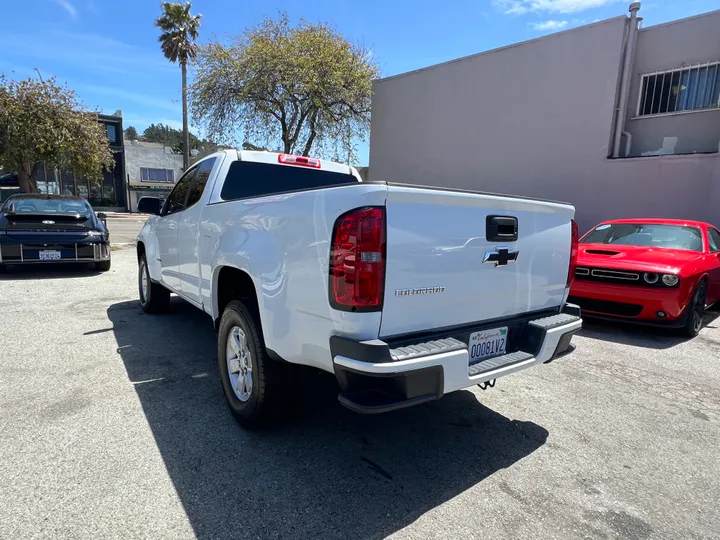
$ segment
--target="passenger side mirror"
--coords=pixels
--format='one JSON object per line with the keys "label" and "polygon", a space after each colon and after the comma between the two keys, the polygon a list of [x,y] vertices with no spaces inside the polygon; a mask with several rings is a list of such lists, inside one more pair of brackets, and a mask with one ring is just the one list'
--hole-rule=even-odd
{"label": "passenger side mirror", "polygon": [[160,215],[162,204],[161,200],[156,197],[141,197],[137,205],[137,212],[142,213],[156,215]]}
{"label": "passenger side mirror", "polygon": [[107,226],[107,216],[106,214],[102,212],[99,212],[95,214],[98,220],[99,219],[106,228]]}

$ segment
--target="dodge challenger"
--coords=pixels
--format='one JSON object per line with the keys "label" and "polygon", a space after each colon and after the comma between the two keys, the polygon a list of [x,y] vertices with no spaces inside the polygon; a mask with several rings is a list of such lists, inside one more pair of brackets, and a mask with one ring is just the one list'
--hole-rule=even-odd
{"label": "dodge challenger", "polygon": [[569,301],[581,306],[584,316],[617,319],[649,325],[680,328],[687,336],[694,337],[701,331],[705,309],[720,300],[720,232],[713,225],[704,222],[663,219],[629,219],[602,222],[580,239],[578,260]]}

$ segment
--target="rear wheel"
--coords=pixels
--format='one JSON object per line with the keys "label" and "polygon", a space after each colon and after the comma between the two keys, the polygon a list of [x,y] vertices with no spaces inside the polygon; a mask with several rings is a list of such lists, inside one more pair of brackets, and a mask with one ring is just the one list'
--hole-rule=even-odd
{"label": "rear wheel", "polygon": [[223,314],[218,329],[218,365],[223,391],[230,411],[239,424],[248,429],[255,429],[279,419],[286,410],[287,396],[286,392],[287,374],[286,366],[269,358],[263,342],[259,322],[248,307],[241,300],[230,301]]}
{"label": "rear wheel", "polygon": [[689,337],[696,337],[702,328],[706,308],[707,282],[703,278],[696,288],[691,301],[688,307],[687,319],[685,325],[682,330],[683,334]]}
{"label": "rear wheel", "polygon": [[160,284],[156,283],[151,280],[145,255],[142,255],[139,260],[138,279],[140,303],[143,310],[148,313],[160,313],[166,311],[169,305],[170,296],[170,292]]}

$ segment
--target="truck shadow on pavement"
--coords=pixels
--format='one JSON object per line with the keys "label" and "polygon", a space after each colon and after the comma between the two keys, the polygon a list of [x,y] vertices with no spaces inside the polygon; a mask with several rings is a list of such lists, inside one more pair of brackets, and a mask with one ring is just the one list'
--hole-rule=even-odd
{"label": "truck shadow on pavement", "polygon": [[8,265],[0,275],[0,281],[11,280],[15,281],[28,280],[58,279],[85,278],[100,275],[92,263],[83,264],[81,263],[54,263],[48,264],[38,263],[36,264]]}
{"label": "truck shadow on pavement", "polygon": [[[690,339],[685,337],[677,329],[664,328],[636,325],[628,323],[609,321],[599,319],[583,318],[583,329],[577,335],[593,339],[652,349],[668,349],[686,342]],[[704,326],[698,338],[702,340],[702,334],[708,329],[717,327],[717,322],[720,312],[708,310],[704,318]]]}
{"label": "truck shadow on pavement", "polygon": [[544,445],[549,432],[534,423],[511,420],[479,404],[474,393],[459,391],[431,404],[379,416],[360,416],[346,410],[338,403],[336,381],[329,375],[306,374],[297,379],[296,395],[303,399],[291,418],[282,425],[260,432],[246,432],[235,423],[226,406],[217,373],[216,344],[211,318],[173,296],[170,314],[155,316],[143,314],[136,301],[113,304],[107,311],[127,373],[134,385],[170,477],[198,538],[382,538],[412,523],[429,510],[444,503],[503,468],[508,468]]}

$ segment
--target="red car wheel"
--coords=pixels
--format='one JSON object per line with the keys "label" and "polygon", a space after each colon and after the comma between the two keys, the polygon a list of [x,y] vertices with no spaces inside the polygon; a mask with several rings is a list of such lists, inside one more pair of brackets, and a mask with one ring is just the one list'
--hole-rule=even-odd
{"label": "red car wheel", "polygon": [[703,325],[703,321],[705,312],[705,306],[707,291],[707,283],[705,279],[702,279],[696,288],[691,302],[688,307],[687,321],[683,329],[685,334],[689,337],[696,337],[699,333]]}

